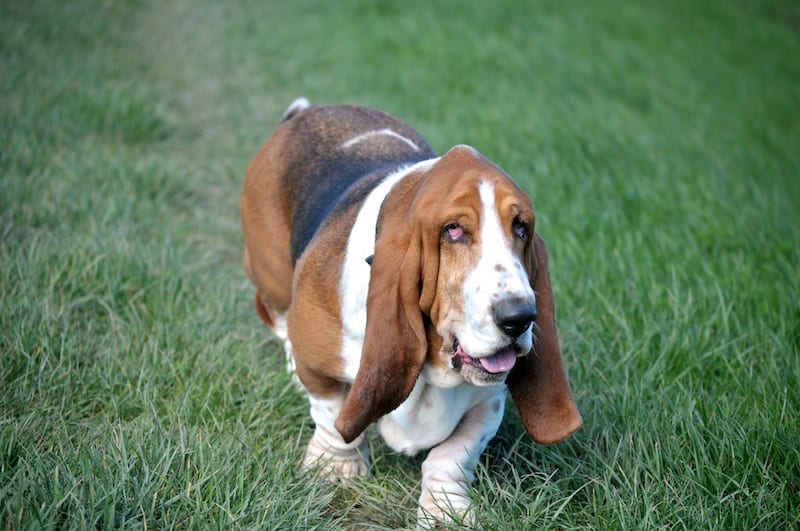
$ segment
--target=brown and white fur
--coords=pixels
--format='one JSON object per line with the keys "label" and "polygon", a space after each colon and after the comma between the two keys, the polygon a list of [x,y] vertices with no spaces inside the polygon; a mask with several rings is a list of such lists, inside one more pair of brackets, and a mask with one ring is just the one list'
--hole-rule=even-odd
{"label": "brown and white fur", "polygon": [[580,427],[582,421],[569,390],[559,345],[545,243],[534,231],[534,213],[531,200],[504,171],[469,146],[456,146],[439,158],[420,135],[408,125],[380,111],[354,106],[313,106],[299,98],[287,110],[280,125],[253,159],[245,177],[241,207],[245,244],[244,266],[256,289],[256,305],[259,315],[282,339],[308,397],[316,429],[308,445],[304,463],[328,477],[343,478],[366,474],[369,459],[364,430],[373,423],[391,448],[409,455],[431,449],[422,465],[422,491],[419,503],[419,523],[470,516],[469,486],[479,457],[501,423],[508,388],[528,433],[537,442],[548,444],[565,439]]}

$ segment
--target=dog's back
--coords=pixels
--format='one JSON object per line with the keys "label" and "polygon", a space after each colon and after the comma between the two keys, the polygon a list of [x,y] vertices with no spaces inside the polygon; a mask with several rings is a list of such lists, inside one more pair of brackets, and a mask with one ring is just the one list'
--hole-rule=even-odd
{"label": "dog's back", "polygon": [[259,313],[271,327],[274,312],[283,312],[290,304],[293,266],[325,220],[336,219],[336,213],[362,201],[373,187],[384,177],[400,167],[435,157],[435,153],[422,136],[407,124],[381,111],[356,106],[312,107],[305,99],[295,101],[287,110],[278,128],[255,157],[246,173],[242,206],[245,241],[245,268],[258,289]]}

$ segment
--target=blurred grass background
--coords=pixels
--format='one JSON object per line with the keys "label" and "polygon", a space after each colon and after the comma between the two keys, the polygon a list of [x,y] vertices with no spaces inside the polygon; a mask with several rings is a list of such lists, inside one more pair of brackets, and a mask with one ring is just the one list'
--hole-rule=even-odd
{"label": "blurred grass background", "polygon": [[290,101],[301,94],[318,103],[356,103],[379,107],[415,125],[440,152],[457,143],[471,143],[516,177],[537,205],[537,228],[549,244],[563,350],[585,426],[573,439],[552,447],[535,446],[523,434],[512,407],[483,459],[473,494],[484,529],[583,528],[788,529],[800,525],[800,72],[800,5],[778,0],[639,2],[369,2],[360,0],[279,2],[184,0],[76,1],[8,0],[0,8],[0,520],[3,528],[413,528],[421,459],[395,456],[374,435],[372,476],[340,489],[318,482],[297,468],[311,430],[304,397],[291,388],[277,348],[252,310],[252,291],[240,267],[239,192],[245,168]]}

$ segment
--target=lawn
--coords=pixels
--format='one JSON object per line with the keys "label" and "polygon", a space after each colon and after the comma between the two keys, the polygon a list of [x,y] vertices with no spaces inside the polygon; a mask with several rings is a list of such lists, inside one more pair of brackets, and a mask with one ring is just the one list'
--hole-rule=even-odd
{"label": "lawn", "polygon": [[695,1],[369,2],[362,0],[280,2],[188,0],[73,1],[7,0],[0,13],[0,528],[382,529],[414,527],[421,458],[397,457],[372,433],[372,475],[340,488],[312,478],[298,467],[312,429],[305,398],[292,387],[277,344],[252,310],[252,289],[242,270],[238,204],[243,171],[290,101],[301,94],[318,103],[359,103],[387,110],[417,127],[440,152],[457,143],[471,143],[513,175],[535,199],[538,230],[548,242],[563,352],[585,427],[568,441],[544,448],[526,439],[513,407],[481,461],[473,494],[483,529],[787,529],[800,527],[800,9],[790,0]]}

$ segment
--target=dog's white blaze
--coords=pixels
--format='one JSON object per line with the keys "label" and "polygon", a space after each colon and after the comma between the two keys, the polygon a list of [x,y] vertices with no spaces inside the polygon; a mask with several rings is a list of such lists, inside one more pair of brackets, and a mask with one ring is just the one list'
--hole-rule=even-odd
{"label": "dog's white blaze", "polygon": [[439,158],[424,161],[402,169],[386,177],[366,198],[356,218],[348,239],[340,284],[341,310],[341,317],[343,328],[342,358],[345,365],[345,378],[354,381],[359,366],[366,326],[366,306],[371,269],[365,260],[374,254],[376,227],[380,207],[393,186],[413,171],[422,170],[433,165]]}
{"label": "dog's white blaze", "polygon": [[364,141],[376,136],[388,136],[400,140],[416,151],[420,149],[418,145],[408,138],[388,128],[370,131],[356,136],[341,144],[341,147],[345,149],[349,148],[356,144]]}
{"label": "dog's white blaze", "polygon": [[[458,338],[464,351],[474,357],[481,357],[493,354],[499,349],[507,345],[509,340],[495,325],[492,314],[492,307],[500,300],[512,298],[528,298],[535,300],[524,267],[512,250],[496,209],[494,186],[483,180],[479,186],[482,210],[480,223],[481,255],[475,267],[467,276],[463,288],[464,311],[465,315],[464,324],[458,332]],[[516,342],[518,346],[530,348],[531,332],[529,328]]]}

